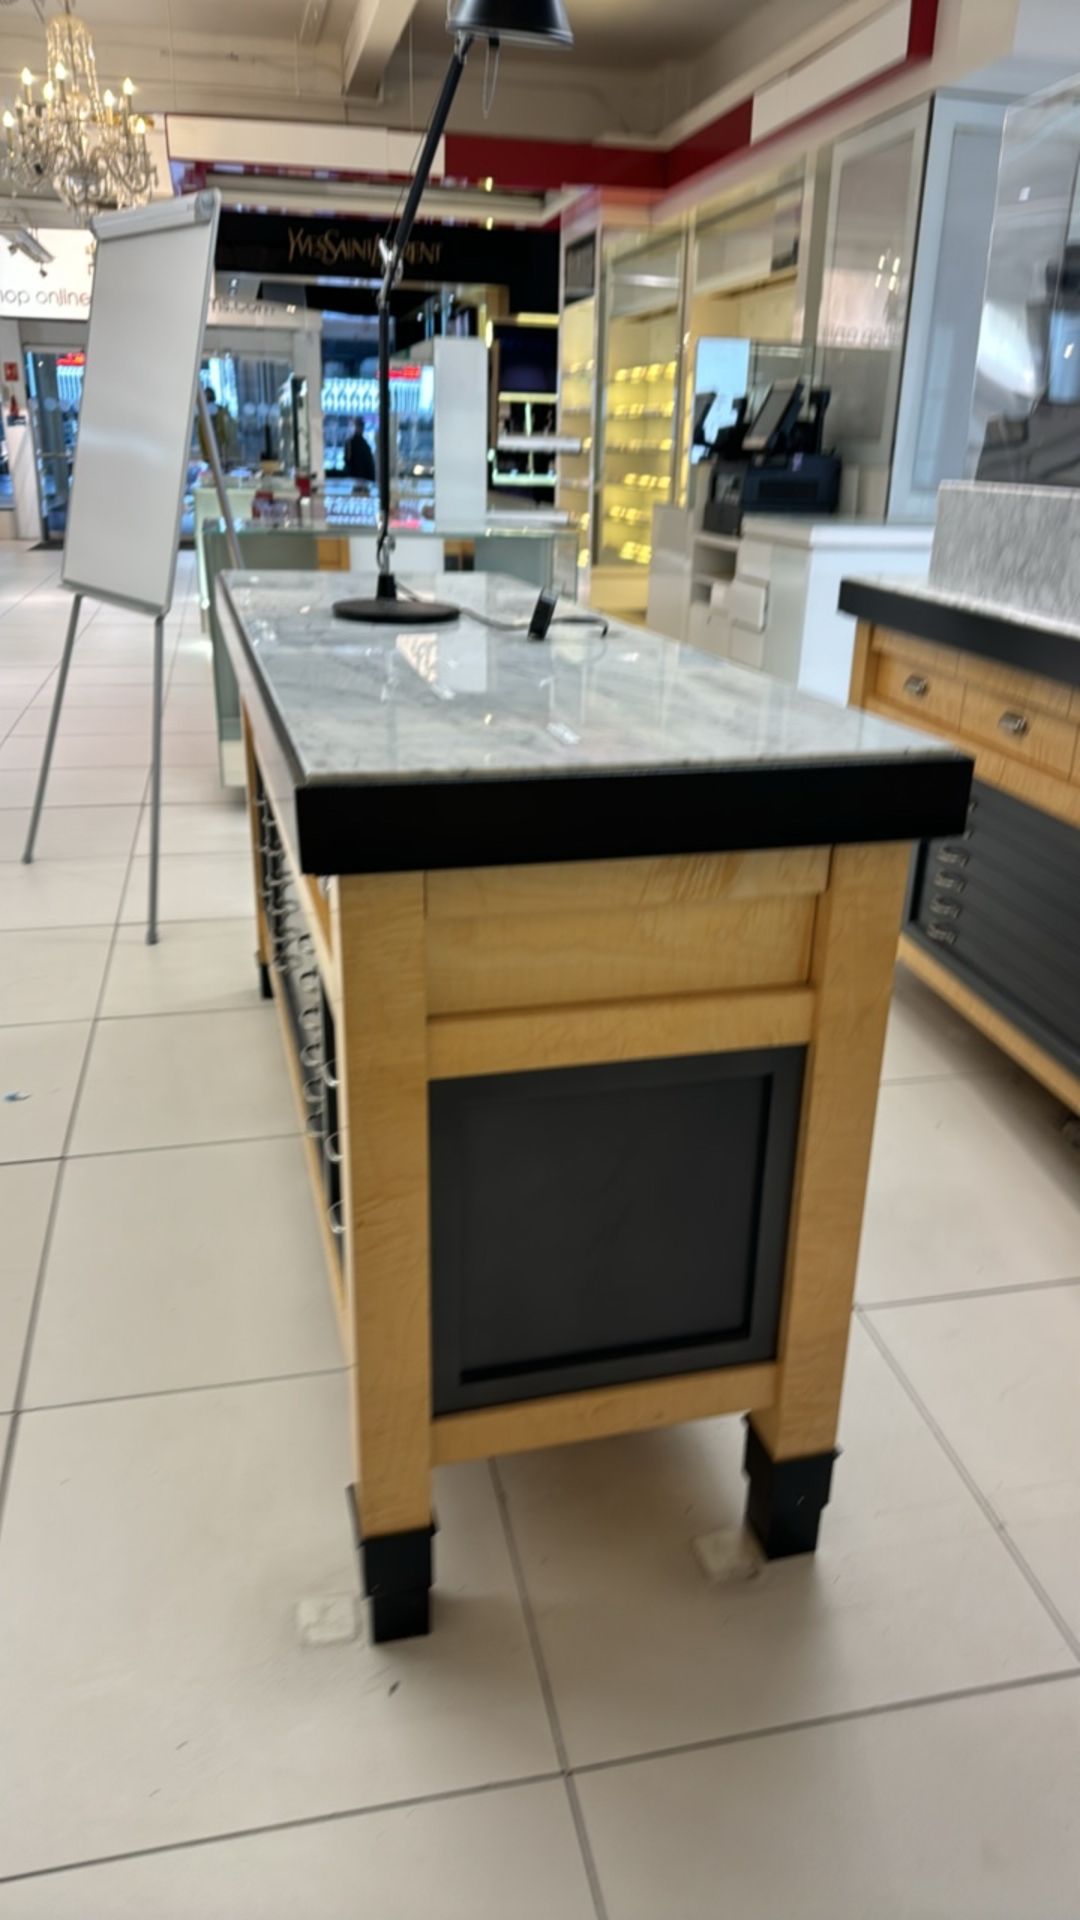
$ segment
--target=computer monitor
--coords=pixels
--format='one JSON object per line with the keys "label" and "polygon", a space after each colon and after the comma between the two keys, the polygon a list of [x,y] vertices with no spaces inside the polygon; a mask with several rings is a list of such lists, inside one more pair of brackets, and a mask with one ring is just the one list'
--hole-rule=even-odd
{"label": "computer monitor", "polygon": [[801,406],[804,383],[800,380],[775,382],[768,390],[752,421],[743,443],[744,451],[753,454],[769,452],[778,438],[793,425]]}

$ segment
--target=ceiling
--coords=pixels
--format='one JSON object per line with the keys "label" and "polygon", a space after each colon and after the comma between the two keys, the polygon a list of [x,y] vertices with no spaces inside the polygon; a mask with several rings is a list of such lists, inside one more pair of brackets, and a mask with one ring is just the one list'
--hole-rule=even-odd
{"label": "ceiling", "polygon": [[[75,0],[75,10],[94,31],[133,30],[167,33],[225,36],[232,40],[294,39],[299,33],[308,0]],[[342,41],[356,7],[356,0],[327,0],[322,37]],[[0,29],[11,30],[17,20],[24,30],[37,27],[33,0],[18,0],[15,5],[0,5]],[[56,10],[56,0],[46,0],[45,17]]]}
{"label": "ceiling", "polygon": [[[711,45],[732,25],[758,10],[758,0],[653,0],[565,0],[575,39],[573,58],[592,66],[618,67],[689,58]],[[411,25],[417,51],[438,51],[447,48],[446,0],[418,0]]]}
{"label": "ceiling", "polygon": [[[732,24],[756,12],[756,0],[667,0],[659,7],[654,0],[566,0],[576,40],[574,58],[591,65],[624,66],[659,60],[688,58],[712,43]],[[295,39],[300,33],[309,0],[76,0],[76,10],[94,30],[187,35],[208,35],[240,41]],[[416,52],[442,52],[447,46],[447,0],[418,0],[410,27]],[[342,45],[357,8],[357,0],[326,0],[319,42]],[[17,0],[15,5],[0,5],[0,32],[38,29],[34,0]],[[46,0],[46,12],[52,12],[58,0]]]}

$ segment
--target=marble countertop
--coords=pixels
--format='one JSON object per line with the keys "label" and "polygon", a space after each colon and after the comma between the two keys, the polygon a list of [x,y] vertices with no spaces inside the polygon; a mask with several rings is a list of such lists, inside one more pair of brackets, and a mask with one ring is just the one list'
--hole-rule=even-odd
{"label": "marble countertop", "polygon": [[905,577],[850,575],[844,585],[904,595],[925,605],[939,607],[948,611],[1009,623],[1021,632],[1032,631],[1071,641],[1080,641],[1080,623],[1025,610],[1013,605],[948,589],[929,581],[920,581]]}
{"label": "marble countertop", "polygon": [[[900,766],[957,759],[948,744],[858,711],[835,707],[762,675],[613,620],[609,632],[555,623],[546,642],[530,642],[523,631],[496,631],[465,612],[458,623],[429,629],[362,626],[333,619],[332,602],[375,589],[371,575],[241,572],[224,574],[230,648],[243,650],[304,784],[474,782],[701,769]],[[418,592],[437,595],[493,621],[528,623],[536,591],[498,575],[454,573],[406,580]],[[559,612],[581,613],[567,602]]]}

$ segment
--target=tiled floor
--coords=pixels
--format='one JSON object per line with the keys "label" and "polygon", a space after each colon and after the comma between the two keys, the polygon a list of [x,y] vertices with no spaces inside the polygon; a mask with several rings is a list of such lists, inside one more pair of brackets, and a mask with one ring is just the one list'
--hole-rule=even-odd
{"label": "tiled floor", "polygon": [[427,1641],[374,1650],[365,1637],[313,1646],[297,1626],[302,1603],[357,1594],[344,1488],[349,1469],[345,1386],[274,1017],[256,998],[243,813],[216,790],[208,668],[185,561],[170,637],[161,947],[144,945],[150,631],[100,611],[84,631],[34,869],[19,864],[65,613],[51,555],[0,553],[0,1429],[0,1920],[246,1919],[527,1920],[827,1920],[1064,1920],[1080,1909],[1080,1157],[1063,1142],[1056,1107],[912,982],[900,981],[885,1067],[837,1477],[817,1560],[774,1565],[749,1585],[709,1586],[691,1543],[742,1512],[739,1427],[724,1423],[440,1473],[437,1632]]}

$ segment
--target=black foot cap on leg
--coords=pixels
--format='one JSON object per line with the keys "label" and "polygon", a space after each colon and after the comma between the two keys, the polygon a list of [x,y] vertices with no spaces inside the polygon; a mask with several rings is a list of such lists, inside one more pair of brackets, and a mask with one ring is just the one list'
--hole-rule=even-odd
{"label": "black foot cap on leg", "polygon": [[361,1566],[364,1589],[370,1604],[371,1633],[374,1644],[429,1634],[430,1630],[430,1590],[432,1583],[432,1542],[435,1526],[366,1538],[362,1534],[354,1489],[348,1489],[348,1499]]}
{"label": "black foot cap on leg", "polygon": [[767,1560],[814,1552],[817,1546],[821,1514],[829,1499],[835,1451],[774,1463],[749,1421],[743,1469],[749,1480],[746,1522],[758,1540]]}
{"label": "black foot cap on leg", "polygon": [[269,966],[257,959],[260,995],[263,1000],[271,1000],[273,996],[273,991]]}

